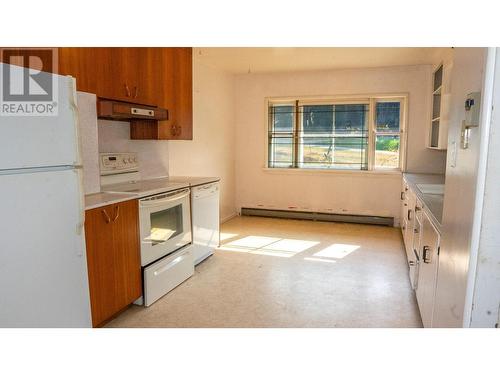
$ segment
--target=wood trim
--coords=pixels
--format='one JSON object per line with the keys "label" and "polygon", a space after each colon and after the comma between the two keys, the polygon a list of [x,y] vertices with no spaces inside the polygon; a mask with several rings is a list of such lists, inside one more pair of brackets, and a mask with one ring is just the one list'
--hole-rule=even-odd
{"label": "wood trim", "polygon": [[293,168],[298,168],[299,149],[300,135],[300,125],[299,100],[295,100],[295,105],[294,131],[293,138],[294,146],[293,153]]}
{"label": "wood trim", "polygon": [[155,140],[159,139],[159,126],[160,126],[158,121],[144,120],[135,119],[130,121],[130,138],[133,140]]}
{"label": "wood trim", "polygon": [[[155,120],[168,120],[168,111],[163,108],[134,104],[125,102],[105,100],[98,100],[97,107],[97,114],[99,118],[124,120],[131,119],[140,119],[152,121]],[[140,113],[134,113],[141,110],[150,111],[155,115],[152,116],[144,115]]]}

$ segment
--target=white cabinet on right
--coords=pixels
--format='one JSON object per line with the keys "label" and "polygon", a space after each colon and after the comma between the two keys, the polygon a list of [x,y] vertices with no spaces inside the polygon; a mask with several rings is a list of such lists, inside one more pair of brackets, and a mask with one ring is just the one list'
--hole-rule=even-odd
{"label": "white cabinet on right", "polygon": [[416,291],[416,296],[424,327],[432,327],[432,318],[434,307],[436,283],[437,277],[440,237],[439,233],[431,222],[426,213],[423,213],[420,229],[420,239],[417,252],[418,251],[419,256],[418,279]]}

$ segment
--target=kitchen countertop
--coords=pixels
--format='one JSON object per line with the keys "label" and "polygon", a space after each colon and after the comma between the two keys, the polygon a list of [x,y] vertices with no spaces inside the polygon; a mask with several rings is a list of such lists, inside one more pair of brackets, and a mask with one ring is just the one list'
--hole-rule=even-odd
{"label": "kitchen countertop", "polygon": [[202,185],[209,183],[220,181],[220,177],[202,177],[182,176],[171,176],[173,177],[168,177],[168,180],[172,182],[187,183],[188,183],[190,187],[192,187]]}
{"label": "kitchen countertop", "polygon": [[420,191],[416,185],[419,184],[445,184],[445,175],[429,174],[422,174],[404,173],[403,177],[410,186],[412,190],[424,205],[424,210],[427,212],[430,219],[436,227],[436,229],[441,233],[442,221],[443,205],[444,195],[440,194],[425,194]]}
{"label": "kitchen countertop", "polygon": [[96,193],[85,195],[85,210],[88,210],[104,206],[111,204],[117,203],[133,199],[137,199],[137,196],[129,194],[111,193],[102,192],[100,193]]}
{"label": "kitchen countertop", "polygon": [[[141,185],[151,185],[151,189],[143,192],[132,193],[110,192],[103,192],[85,195],[85,209],[87,210],[134,199],[139,199],[150,195],[169,191],[187,187],[193,187],[213,182],[220,181],[220,177],[203,177],[181,176],[168,177],[170,178],[145,180],[140,182]],[[158,185],[154,183],[160,180],[164,181],[161,188],[156,188],[152,185]]]}

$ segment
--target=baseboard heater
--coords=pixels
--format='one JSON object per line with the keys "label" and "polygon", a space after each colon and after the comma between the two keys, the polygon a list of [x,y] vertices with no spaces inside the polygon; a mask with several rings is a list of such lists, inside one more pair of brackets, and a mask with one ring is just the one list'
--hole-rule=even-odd
{"label": "baseboard heater", "polygon": [[365,215],[354,215],[330,213],[316,212],[299,211],[251,208],[241,208],[241,216],[254,216],[278,218],[294,219],[333,222],[357,223],[362,224],[369,224],[389,226],[394,226],[394,217],[369,216]]}

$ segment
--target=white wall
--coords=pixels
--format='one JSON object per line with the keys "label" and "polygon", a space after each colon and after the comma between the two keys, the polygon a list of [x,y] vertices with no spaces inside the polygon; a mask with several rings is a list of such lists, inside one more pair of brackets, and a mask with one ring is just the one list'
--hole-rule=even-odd
{"label": "white wall", "polygon": [[[477,178],[478,162],[481,127],[473,130],[469,149],[460,149],[460,137],[462,121],[465,117],[464,102],[468,93],[482,90],[484,61],[486,48],[454,48],[454,54],[451,87],[450,121],[448,136],[448,155],[443,213],[443,232],[439,260],[439,265],[433,326],[440,327],[461,327],[463,323],[465,298],[469,266],[469,260]],[[454,144],[456,144],[456,166],[453,166],[453,154]]]}
{"label": "white wall", "polygon": [[236,203],[238,208],[243,207],[295,208],[301,210],[315,210],[340,213],[360,214],[399,217],[399,197],[402,177],[398,174],[384,174],[321,172],[312,173],[305,171],[265,171],[267,120],[265,102],[266,97],[408,93],[409,97],[407,172],[444,173],[446,154],[442,152],[426,149],[427,127],[430,118],[431,66],[416,66],[328,71],[237,75],[235,79],[236,117]]}
{"label": "white wall", "polygon": [[[491,108],[500,108],[500,48],[489,48],[487,69],[484,77],[490,79],[483,89],[482,110],[484,132],[481,132],[481,149],[479,175],[477,193],[480,199],[480,218],[474,227],[471,253],[470,274],[469,281],[472,285],[467,289],[472,291],[466,300],[466,307],[471,299],[474,307],[469,316],[466,309],[466,320],[470,319],[470,327],[500,327],[500,252],[498,248],[498,233],[500,233],[500,194],[498,194],[498,188],[500,181],[500,139],[500,117],[497,110],[492,112]],[[478,242],[475,238],[478,233]],[[474,251],[477,245],[477,252]]]}
{"label": "white wall", "polygon": [[193,54],[193,141],[175,141],[169,142],[169,176],[219,176],[221,180],[221,219],[225,220],[236,213],[235,202],[234,137],[234,100],[233,75],[206,66],[195,47]]}

